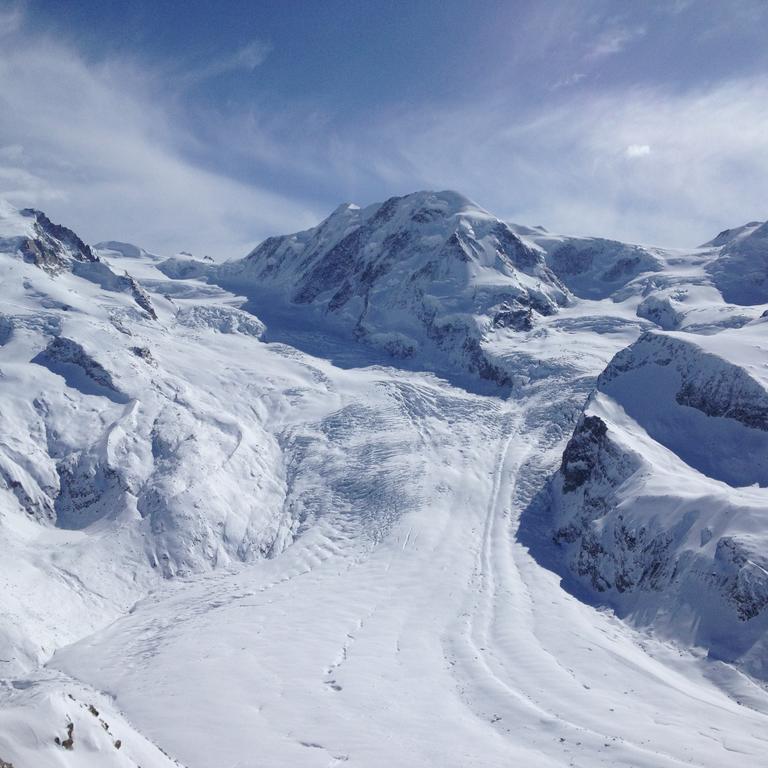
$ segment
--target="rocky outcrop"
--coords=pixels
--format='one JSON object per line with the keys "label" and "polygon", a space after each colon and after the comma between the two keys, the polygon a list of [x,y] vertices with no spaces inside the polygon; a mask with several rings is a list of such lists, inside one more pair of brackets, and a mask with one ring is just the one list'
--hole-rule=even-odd
{"label": "rocky outcrop", "polygon": [[66,271],[96,284],[106,291],[129,293],[137,305],[153,319],[157,319],[156,311],[146,290],[129,273],[119,277],[73,230],[52,222],[42,211],[30,208],[16,211],[4,204],[0,210],[0,218],[15,224],[9,230],[17,229],[18,235],[0,239],[0,251],[14,252],[26,262],[33,264],[54,278]]}
{"label": "rocky outcrop", "polygon": [[768,559],[763,548],[755,540],[748,537],[724,536],[718,540],[715,553],[715,563],[717,567],[718,586],[726,594],[736,610],[740,619],[747,622],[760,614],[768,604]]}
{"label": "rocky outcrop", "polygon": [[130,294],[137,305],[153,319],[157,320],[157,314],[151,299],[146,290],[127,272],[123,275],[116,275],[106,263],[99,260],[91,263],[76,263],[72,265],[72,272],[76,275],[98,285],[104,290],[114,292],[121,292]]}
{"label": "rocky outcrop", "polygon": [[730,362],[720,356],[711,353],[682,337],[646,333],[634,344],[617,354],[598,380],[597,387],[602,391],[610,391],[612,384],[628,373],[653,366],[669,369],[675,373],[678,382],[673,395],[678,404],[694,408],[707,415],[731,419],[749,428],[768,431],[768,391],[741,366]]}
{"label": "rocky outcrop", "polygon": [[73,231],[61,225],[55,224],[41,211],[28,208],[20,211],[21,216],[32,219],[35,236],[20,239],[19,250],[24,259],[53,274],[69,267],[72,261],[84,263],[98,262],[98,258],[92,251]]}
{"label": "rocky outcrop", "polygon": [[680,327],[685,315],[679,302],[669,295],[658,295],[652,294],[644,299],[637,308],[637,316],[646,319],[665,330],[674,330]]}
{"label": "rocky outcrop", "polygon": [[78,343],[71,339],[56,335],[44,350],[32,360],[63,376],[69,385],[85,394],[102,394],[121,402],[127,402],[127,398],[115,384],[111,374]]}

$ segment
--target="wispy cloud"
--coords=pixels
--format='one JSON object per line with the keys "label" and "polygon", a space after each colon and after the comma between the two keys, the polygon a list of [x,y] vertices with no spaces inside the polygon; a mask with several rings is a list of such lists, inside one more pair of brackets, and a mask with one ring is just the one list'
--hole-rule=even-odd
{"label": "wispy cloud", "polygon": [[558,80],[551,86],[551,90],[555,91],[564,88],[568,88],[576,85],[582,81],[588,76],[583,72],[575,72]]}
{"label": "wispy cloud", "polygon": [[230,73],[239,71],[252,72],[265,62],[272,49],[271,43],[261,40],[254,40],[246,45],[234,51],[225,53],[213,58],[198,66],[190,66],[180,79],[181,83],[187,85],[194,84]]}
{"label": "wispy cloud", "polygon": [[22,7],[16,4],[0,4],[0,38],[13,34],[19,31],[22,26],[24,19],[24,13]]}
{"label": "wispy cloud", "polygon": [[[715,232],[747,220],[767,218],[762,206],[768,196],[768,78],[763,73],[694,87],[637,87],[621,81],[609,86],[596,75],[600,59],[584,62],[585,38],[595,42],[594,24],[581,27],[554,71],[570,72],[558,89],[543,87],[534,101],[524,104],[501,89],[484,89],[439,103],[406,103],[338,118],[320,105],[266,111],[252,101],[245,111],[213,109],[191,98],[196,91],[137,60],[91,62],[71,46],[35,37],[24,29],[23,19],[5,41],[0,67],[0,194],[19,204],[40,206],[90,239],[129,239],[161,253],[183,249],[226,256],[244,253],[258,238],[310,226],[343,199],[364,203],[421,188],[457,188],[501,216],[562,231],[673,245],[696,244]],[[257,69],[268,52],[256,42],[190,70],[198,79]],[[645,33],[604,36],[597,47],[605,57]],[[579,88],[566,87],[581,82],[582,71],[590,75]]]}
{"label": "wispy cloud", "polygon": [[[0,150],[0,195],[19,205],[38,205],[92,241],[107,238],[133,239],[162,253],[185,249],[226,256],[241,255],[262,237],[315,222],[318,215],[299,199],[290,199],[254,183],[245,183],[202,167],[186,158],[183,150],[190,141],[182,116],[173,113],[168,94],[160,91],[156,73],[118,63],[91,64],[72,49],[48,39],[36,39],[24,35],[6,45],[0,64],[0,135],[6,143]],[[258,58],[255,49],[237,57],[240,66],[253,66]]]}
{"label": "wispy cloud", "polygon": [[601,33],[593,42],[587,54],[587,59],[599,59],[620,53],[632,43],[646,35],[648,29],[644,26],[617,26],[608,29]]}
{"label": "wispy cloud", "polygon": [[[582,93],[567,102],[521,116],[515,104],[500,100],[394,114],[380,120],[376,139],[367,134],[364,145],[350,137],[346,160],[359,170],[360,180],[372,167],[390,190],[418,187],[458,188],[498,214],[526,223],[536,222],[566,233],[599,234],[638,241],[681,246],[697,244],[705,235],[750,219],[766,219],[764,204],[768,191],[768,77],[729,81],[709,88],[681,94],[660,89],[619,90],[598,94]],[[644,162],[626,163],[629,156]]]}

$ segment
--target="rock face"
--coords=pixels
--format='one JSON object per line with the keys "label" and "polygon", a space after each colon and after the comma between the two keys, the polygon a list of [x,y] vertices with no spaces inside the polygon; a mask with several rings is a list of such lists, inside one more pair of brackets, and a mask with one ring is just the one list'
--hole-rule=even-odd
{"label": "rock face", "polygon": [[639,305],[637,311],[637,316],[646,319],[665,330],[673,330],[678,329],[686,316],[680,303],[673,296],[653,294],[643,300]]}
{"label": "rock face", "polygon": [[15,253],[27,263],[33,264],[54,278],[65,272],[71,272],[100,286],[103,290],[128,293],[132,296],[136,304],[153,319],[158,319],[149,295],[135,279],[127,274],[119,276],[86,244],[70,229],[54,223],[41,211],[29,208],[18,211],[4,203],[0,207],[0,252]]}
{"label": "rock face", "polygon": [[494,333],[531,330],[539,316],[551,315],[569,301],[569,293],[545,263],[543,252],[524,243],[507,225],[458,194],[421,192],[363,208],[343,204],[316,228],[287,236],[269,238],[244,259],[216,267],[180,261],[165,263],[164,272],[179,277],[207,274],[210,280],[253,297],[256,305],[279,300],[299,313],[309,311],[342,332],[401,356],[434,356],[445,365],[456,366],[502,384],[508,383],[509,373],[485,349],[485,340]]}
{"label": "rock face", "polygon": [[24,259],[53,274],[69,267],[72,262],[91,263],[98,262],[98,258],[92,251],[75,233],[65,227],[55,224],[42,212],[34,209],[27,208],[20,211],[20,215],[31,220],[34,236],[21,239],[18,248]]}
{"label": "rock face", "polygon": [[103,394],[119,402],[127,402],[125,395],[118,389],[113,380],[112,375],[77,342],[62,336],[55,336],[43,351],[31,360],[63,375],[71,387],[89,394]]}
{"label": "rock face", "polygon": [[[720,353],[719,345],[704,341],[695,343],[683,334],[665,335],[650,333],[641,337],[635,344],[619,353],[598,379],[597,389],[617,401],[629,416],[637,421],[651,437],[678,455],[688,464],[704,474],[736,487],[754,484],[768,486],[768,396],[763,383],[750,375],[740,362],[732,362],[708,350],[714,347]],[[743,451],[746,447],[754,453],[750,461],[743,461]]]}
{"label": "rock face", "polygon": [[739,659],[762,675],[759,648],[763,648],[768,600],[768,400],[765,376],[755,377],[748,369],[755,337],[741,329],[706,337],[677,334],[648,333],[615,357],[602,374],[564,453],[561,466],[552,483],[555,542],[560,543],[568,570],[601,598],[641,623],[651,622],[670,635],[700,643],[722,658]]}
{"label": "rock face", "polygon": [[737,240],[750,235],[765,222],[753,221],[738,227],[722,230],[716,237],[700,246],[702,248],[719,248],[731,244]]}

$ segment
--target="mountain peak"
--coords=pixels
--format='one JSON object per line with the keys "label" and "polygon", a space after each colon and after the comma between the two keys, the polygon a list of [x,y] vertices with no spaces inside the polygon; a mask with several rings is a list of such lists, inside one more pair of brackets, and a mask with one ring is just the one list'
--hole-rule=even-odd
{"label": "mountain peak", "polygon": [[736,241],[750,236],[763,226],[766,222],[752,221],[741,226],[721,231],[716,237],[700,246],[702,248],[726,246]]}
{"label": "mountain peak", "polygon": [[420,191],[361,208],[344,203],[317,227],[291,235],[269,238],[244,258],[206,271],[209,279],[253,297],[259,306],[279,304],[306,315],[318,312],[354,336],[383,346],[401,356],[412,356],[420,349],[430,349],[430,355],[460,357],[459,366],[500,382],[508,378],[487,360],[480,341],[488,331],[530,330],[536,316],[553,314],[570,299],[567,291],[546,265],[540,251],[525,244],[509,226],[455,191]]}

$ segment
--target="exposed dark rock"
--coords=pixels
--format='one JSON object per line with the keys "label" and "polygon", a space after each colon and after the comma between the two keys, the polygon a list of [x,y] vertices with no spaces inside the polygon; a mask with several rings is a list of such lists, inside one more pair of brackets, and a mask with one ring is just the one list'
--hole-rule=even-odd
{"label": "exposed dark rock", "polygon": [[69,750],[73,750],[74,746],[74,725],[71,721],[67,726],[67,737],[64,739],[60,739],[57,735],[54,739],[54,742],[65,749]]}
{"label": "exposed dark rock", "polygon": [[495,328],[510,328],[520,331],[527,331],[533,329],[533,312],[531,308],[522,306],[516,302],[511,305],[505,302],[501,305],[499,309],[495,314],[492,321]]}
{"label": "exposed dark rock", "polygon": [[49,272],[55,273],[64,269],[70,260],[88,263],[97,262],[98,258],[87,245],[71,230],[63,226],[55,224],[42,212],[34,209],[27,208],[20,211],[21,215],[35,219],[34,229],[37,235],[35,239],[27,238],[21,243],[20,252],[25,260],[33,263]]}
{"label": "exposed dark rock", "polygon": [[146,363],[155,367],[157,363],[152,355],[151,350],[147,347],[141,347],[135,346],[130,348],[130,350],[133,354],[141,359]]}
{"label": "exposed dark rock", "polygon": [[564,492],[568,493],[582,486],[593,470],[598,454],[605,442],[608,427],[598,416],[584,416],[577,426],[571,439],[568,443],[563,454],[560,470],[564,480],[563,487]]}
{"label": "exposed dark rock", "polygon": [[47,357],[60,363],[67,363],[75,365],[82,369],[91,380],[106,388],[118,391],[111,376],[101,364],[90,356],[81,345],[71,339],[62,336],[58,336],[50,341],[44,353]]}
{"label": "exposed dark rock", "polygon": [[768,604],[768,562],[764,553],[755,551],[747,542],[731,535],[720,539],[717,544],[715,558],[716,563],[721,567],[724,578],[720,586],[723,592],[735,606],[739,617],[743,622],[754,618],[763,611]]}

